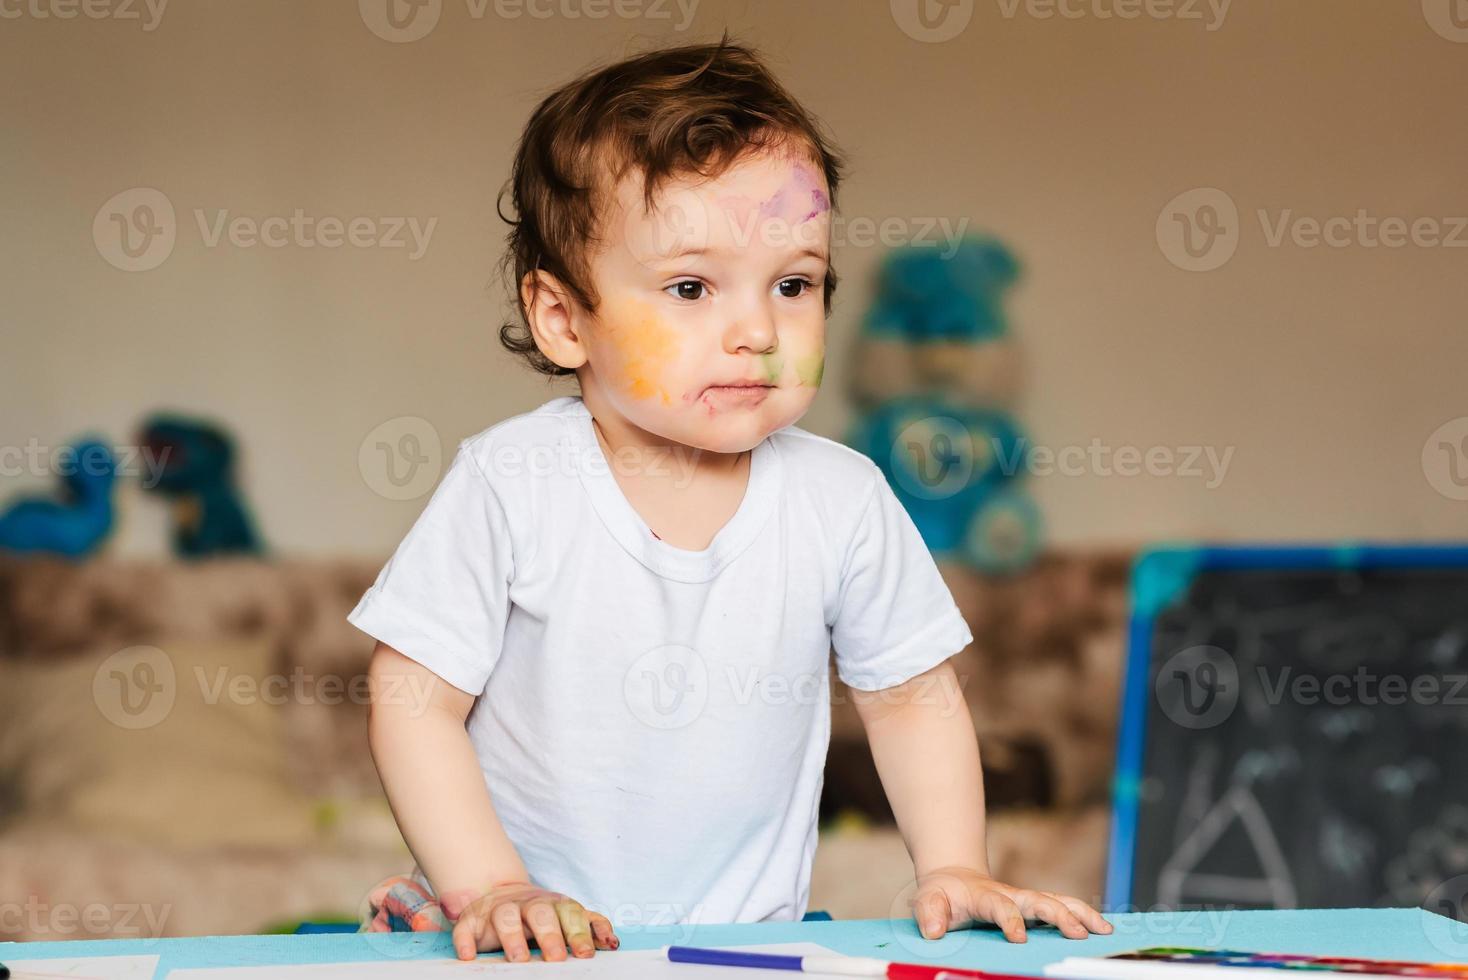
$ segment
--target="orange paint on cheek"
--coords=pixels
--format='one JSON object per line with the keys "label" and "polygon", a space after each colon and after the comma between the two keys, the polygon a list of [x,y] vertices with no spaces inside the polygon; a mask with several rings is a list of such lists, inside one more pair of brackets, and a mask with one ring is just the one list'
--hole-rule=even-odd
{"label": "orange paint on cheek", "polygon": [[666,368],[676,357],[680,348],[677,333],[664,324],[654,311],[645,307],[639,310],[629,310],[628,318],[612,329],[613,342],[620,355],[623,386],[632,397],[641,400],[659,396],[665,405],[671,404],[671,397],[661,382]]}

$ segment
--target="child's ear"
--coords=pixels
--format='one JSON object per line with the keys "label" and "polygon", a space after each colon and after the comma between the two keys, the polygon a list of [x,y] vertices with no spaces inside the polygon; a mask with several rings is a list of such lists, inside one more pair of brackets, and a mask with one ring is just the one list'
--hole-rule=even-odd
{"label": "child's ear", "polygon": [[540,351],[556,365],[570,369],[577,369],[586,363],[588,359],[577,324],[576,305],[570,294],[555,276],[543,270],[533,270],[526,273],[521,284],[521,295],[530,332]]}

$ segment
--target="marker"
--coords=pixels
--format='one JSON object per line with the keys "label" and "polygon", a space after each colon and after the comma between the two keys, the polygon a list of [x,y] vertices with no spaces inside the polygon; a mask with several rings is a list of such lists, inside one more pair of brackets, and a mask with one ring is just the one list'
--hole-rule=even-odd
{"label": "marker", "polygon": [[669,945],[666,949],[669,961],[706,965],[788,970],[816,974],[862,977],[883,977],[889,980],[1033,980],[1035,978],[960,968],[893,962],[874,958],[839,956],[807,956],[744,952],[734,949],[714,949]]}

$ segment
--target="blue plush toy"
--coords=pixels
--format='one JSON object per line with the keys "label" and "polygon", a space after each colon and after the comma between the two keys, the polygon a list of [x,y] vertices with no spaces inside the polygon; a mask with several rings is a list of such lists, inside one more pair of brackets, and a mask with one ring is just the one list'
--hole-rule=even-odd
{"label": "blue plush toy", "polygon": [[205,422],[176,416],[162,415],[153,418],[143,427],[142,440],[162,468],[156,483],[149,488],[174,500],[173,548],[181,557],[194,558],[224,554],[257,554],[264,550],[235,483],[233,442],[222,430]]}
{"label": "blue plush toy", "polygon": [[83,557],[98,548],[111,529],[114,517],[112,490],[116,475],[115,459],[109,448],[100,442],[89,440],[76,443],[57,458],[55,467],[61,478],[61,491],[57,498],[32,497],[15,500],[0,516],[0,550],[24,553],[48,553],[73,558]]}
{"label": "blue plush toy", "polygon": [[937,248],[915,247],[892,252],[883,263],[875,298],[865,317],[854,363],[853,394],[862,410],[848,442],[876,461],[934,555],[990,572],[1011,572],[1026,565],[1039,550],[1041,523],[1038,510],[1020,485],[1026,469],[1027,442],[1008,410],[1021,374],[1015,345],[1009,337],[1002,298],[1018,276],[1019,265],[1007,247],[993,239],[969,238],[947,255]]}

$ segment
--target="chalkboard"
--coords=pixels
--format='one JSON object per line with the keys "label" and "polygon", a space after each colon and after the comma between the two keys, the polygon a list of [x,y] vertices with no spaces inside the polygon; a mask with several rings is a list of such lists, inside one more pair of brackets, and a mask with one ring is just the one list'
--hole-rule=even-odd
{"label": "chalkboard", "polygon": [[1111,909],[1422,907],[1463,920],[1468,892],[1468,547],[1175,548],[1147,553],[1136,564],[1106,899]]}

